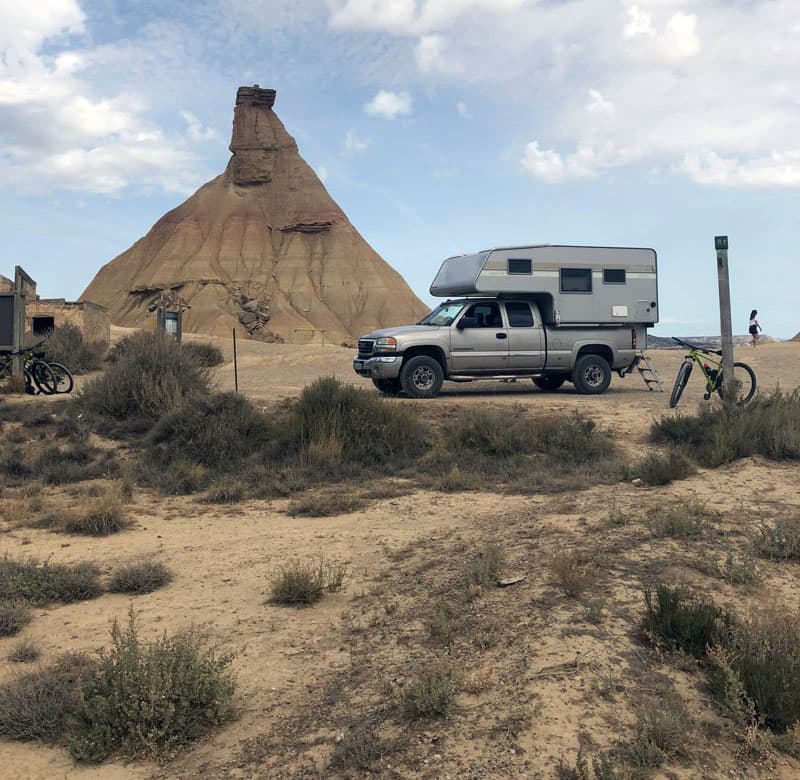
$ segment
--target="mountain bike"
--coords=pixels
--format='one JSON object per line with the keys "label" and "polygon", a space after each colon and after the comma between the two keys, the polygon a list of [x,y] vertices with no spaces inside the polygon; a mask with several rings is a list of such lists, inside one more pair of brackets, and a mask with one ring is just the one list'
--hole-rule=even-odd
{"label": "mountain bike", "polygon": [[[673,336],[674,341],[689,350],[677,373],[670,399],[670,408],[674,408],[679,402],[691,374],[694,364],[698,366],[706,381],[705,401],[709,399],[713,393],[717,393],[721,399],[725,399],[725,388],[723,378],[722,351],[712,350],[685,342]],[[736,405],[744,405],[752,399],[756,390],[756,377],[751,367],[744,363],[734,362],[734,375],[737,385]]]}
{"label": "mountain bike", "polygon": [[53,394],[58,392],[59,385],[65,386],[69,383],[69,389],[72,390],[72,381],[68,382],[61,369],[69,375],[69,380],[73,379],[65,367],[59,365],[59,377],[47,362],[42,359],[43,353],[34,351],[45,343],[43,341],[25,349],[0,355],[0,382],[12,378],[12,358],[21,355],[23,359],[23,368],[26,390],[29,394]]}

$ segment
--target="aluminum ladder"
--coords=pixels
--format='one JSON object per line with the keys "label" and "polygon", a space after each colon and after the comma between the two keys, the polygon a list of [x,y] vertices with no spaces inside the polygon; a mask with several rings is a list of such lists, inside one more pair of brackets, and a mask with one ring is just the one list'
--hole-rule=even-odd
{"label": "aluminum ladder", "polygon": [[653,391],[656,386],[659,392],[664,392],[663,384],[658,373],[652,364],[648,355],[642,351],[636,354],[635,366],[647,387],[648,391]]}

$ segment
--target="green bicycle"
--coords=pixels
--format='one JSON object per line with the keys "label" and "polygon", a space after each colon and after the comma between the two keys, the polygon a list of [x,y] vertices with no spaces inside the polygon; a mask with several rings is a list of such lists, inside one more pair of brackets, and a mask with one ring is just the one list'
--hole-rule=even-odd
{"label": "green bicycle", "polygon": [[[723,377],[722,352],[718,350],[712,350],[685,342],[673,336],[674,341],[689,350],[677,373],[670,400],[670,408],[677,406],[691,374],[694,363],[698,365],[706,381],[706,391],[703,397],[707,400],[716,392],[723,400],[725,391]],[[734,376],[738,387],[736,399],[737,405],[743,405],[749,402],[755,394],[756,388],[756,377],[751,367],[744,363],[734,362]]]}
{"label": "green bicycle", "polygon": [[68,381],[60,369],[70,374],[65,368],[59,365],[58,373],[42,358],[42,354],[34,351],[44,343],[43,341],[37,344],[17,352],[0,354],[0,382],[11,379],[12,373],[12,358],[21,355],[23,359],[23,370],[26,392],[30,394],[52,394],[60,392],[59,387],[64,387],[68,384],[72,390],[71,374]]}

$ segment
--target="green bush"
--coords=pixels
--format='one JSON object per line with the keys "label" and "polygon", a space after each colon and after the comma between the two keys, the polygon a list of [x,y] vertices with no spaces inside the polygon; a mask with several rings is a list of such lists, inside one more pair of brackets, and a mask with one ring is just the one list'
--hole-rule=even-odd
{"label": "green bush", "polygon": [[683,651],[696,658],[704,657],[708,648],[720,644],[733,621],[729,613],[725,612],[712,603],[688,596],[679,589],[674,589],[664,585],[659,585],[654,593],[649,590],[645,591],[644,596],[646,609],[643,621],[643,628],[655,641],[672,651]]}
{"label": "green bush", "polygon": [[79,374],[99,370],[106,347],[102,342],[86,342],[81,331],[76,325],[64,324],[55,328],[47,339],[44,348],[46,361],[59,363],[65,366],[74,374]]}
{"label": "green bush", "polygon": [[99,762],[115,751],[130,757],[153,757],[197,740],[213,728],[230,720],[234,714],[232,699],[236,683],[228,668],[231,658],[218,656],[204,648],[198,636],[192,632],[163,637],[150,643],[141,642],[131,611],[128,626],[123,631],[115,621],[112,630],[112,648],[101,655],[98,670],[83,683],[83,701],[76,714],[74,730],[69,749],[76,760]]}
{"label": "green bush", "polygon": [[402,699],[404,714],[411,719],[448,718],[459,686],[459,676],[451,663],[443,660],[439,660],[418,668],[403,690]]}
{"label": "green bush", "polygon": [[678,446],[701,465],[715,467],[736,459],[757,454],[775,460],[800,460],[800,390],[786,394],[777,391],[770,395],[760,396],[746,406],[729,409],[725,407],[703,407],[697,416],[685,415],[662,418],[651,425],[651,438],[655,441]]}
{"label": "green bush", "polygon": [[177,409],[161,418],[148,436],[148,458],[165,467],[178,460],[185,459],[214,470],[232,470],[240,466],[242,461],[264,449],[273,436],[268,419],[243,397],[232,393],[223,393],[192,398]]}
{"label": "green bush", "polygon": [[88,656],[81,654],[65,654],[48,667],[26,672],[0,686],[0,737],[11,740],[24,741],[38,740],[48,743],[61,744],[67,740],[71,723],[81,704],[82,698],[81,690],[84,680],[93,672],[94,664]]}
{"label": "green bush", "polygon": [[46,562],[40,564],[36,559],[14,559],[6,556],[0,559],[0,600],[11,601],[23,601],[35,606],[41,606],[55,602],[68,603],[95,598],[101,594],[102,590],[98,577],[98,571],[93,564],[81,563],[71,565]]}
{"label": "green bush", "polygon": [[340,589],[344,578],[344,567],[339,564],[333,564],[322,559],[315,561],[293,560],[279,568],[272,577],[271,594],[269,600],[273,604],[306,606],[318,602],[326,591],[336,591]]}
{"label": "green bush", "polygon": [[186,401],[208,393],[209,377],[207,370],[186,357],[179,344],[169,337],[154,332],[138,332],[126,338],[115,347],[115,359],[102,376],[93,379],[79,391],[76,401],[80,410],[99,423],[103,421],[121,424],[127,429],[147,429],[161,416],[178,408]]}
{"label": "green bush", "polygon": [[11,636],[19,632],[31,619],[30,609],[26,603],[20,601],[3,598],[0,602],[0,637]]}
{"label": "green bush", "polygon": [[122,564],[114,570],[109,580],[108,591],[116,593],[143,594],[152,592],[172,581],[173,575],[165,565],[158,561],[147,559],[141,559]]}

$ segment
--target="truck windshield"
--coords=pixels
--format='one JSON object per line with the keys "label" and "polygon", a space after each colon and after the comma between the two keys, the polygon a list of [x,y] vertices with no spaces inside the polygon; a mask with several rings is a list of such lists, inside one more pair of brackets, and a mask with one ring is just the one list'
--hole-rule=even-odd
{"label": "truck windshield", "polygon": [[440,305],[432,311],[423,319],[417,324],[436,326],[449,326],[463,309],[465,303],[453,303],[449,302]]}

